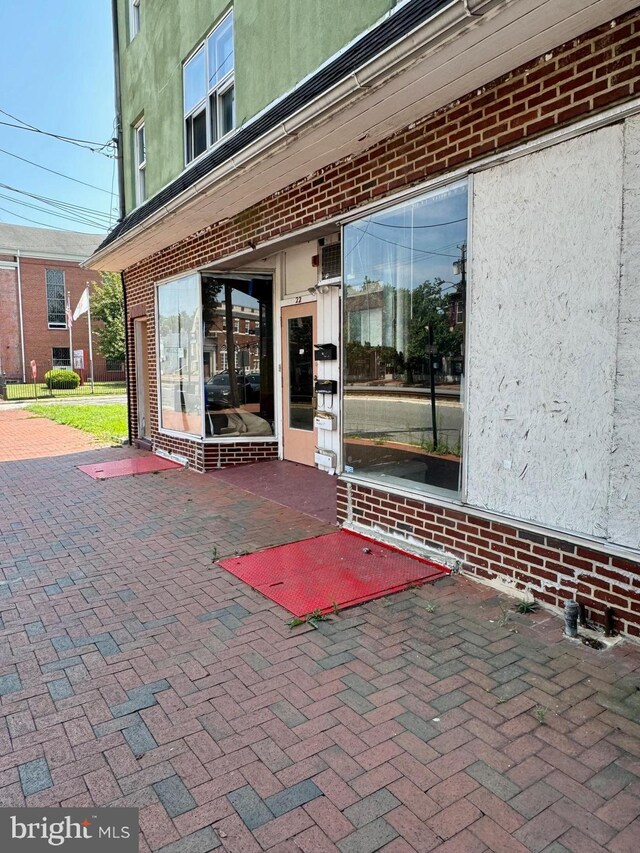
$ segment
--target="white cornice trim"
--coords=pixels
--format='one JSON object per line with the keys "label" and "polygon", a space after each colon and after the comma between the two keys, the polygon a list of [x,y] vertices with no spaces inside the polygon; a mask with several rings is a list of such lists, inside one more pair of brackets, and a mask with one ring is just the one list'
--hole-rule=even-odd
{"label": "white cornice trim", "polygon": [[19,256],[23,261],[32,259],[39,260],[75,263],[80,265],[88,259],[86,254],[72,254],[49,252],[42,252],[12,248],[12,249],[0,247],[0,255],[6,255]]}

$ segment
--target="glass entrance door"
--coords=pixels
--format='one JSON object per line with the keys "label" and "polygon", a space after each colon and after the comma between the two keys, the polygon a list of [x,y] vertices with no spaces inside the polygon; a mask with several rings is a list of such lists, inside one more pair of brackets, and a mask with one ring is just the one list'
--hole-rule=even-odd
{"label": "glass entrance door", "polygon": [[313,465],[316,439],[313,421],[315,404],[314,385],[314,345],[316,341],[316,303],[307,304],[282,308],[283,386],[283,420],[284,458],[304,464]]}

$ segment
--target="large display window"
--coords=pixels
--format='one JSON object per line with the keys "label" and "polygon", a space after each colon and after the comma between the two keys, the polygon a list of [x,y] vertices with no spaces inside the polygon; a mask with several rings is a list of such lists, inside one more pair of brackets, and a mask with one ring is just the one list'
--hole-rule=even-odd
{"label": "large display window", "polygon": [[212,440],[237,437],[270,437],[274,435],[273,308],[272,279],[267,275],[250,275],[216,276],[206,273],[191,275],[162,284],[157,287],[160,411],[160,427],[165,430],[208,438]]}
{"label": "large display window", "polygon": [[202,436],[202,384],[200,276],[195,274],[157,286],[159,380],[160,400],[160,427],[168,430]]}
{"label": "large display window", "polygon": [[204,400],[205,410],[205,435],[209,437],[220,436],[272,436],[274,432],[273,341],[273,314],[272,283],[270,277],[217,277],[203,274],[202,283]]}
{"label": "large display window", "polygon": [[466,286],[467,282],[467,182],[440,189],[353,222],[344,228],[344,471],[384,482],[454,496],[460,494],[463,445]]}

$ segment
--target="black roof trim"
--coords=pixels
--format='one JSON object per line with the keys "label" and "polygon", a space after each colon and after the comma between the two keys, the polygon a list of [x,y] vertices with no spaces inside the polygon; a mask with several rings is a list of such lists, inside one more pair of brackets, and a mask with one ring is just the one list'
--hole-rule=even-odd
{"label": "black roof trim", "polygon": [[217,147],[146,202],[134,210],[116,225],[96,251],[103,249],[175,198],[228,159],[284,121],[315,98],[372,59],[450,3],[452,0],[412,0],[394,14],[390,16],[289,94],[284,97],[256,119],[240,129],[226,142]]}

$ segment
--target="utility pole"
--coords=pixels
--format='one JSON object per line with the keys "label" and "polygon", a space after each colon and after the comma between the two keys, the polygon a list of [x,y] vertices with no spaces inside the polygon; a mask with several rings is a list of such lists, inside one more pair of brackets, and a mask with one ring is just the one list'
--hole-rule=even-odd
{"label": "utility pole", "polygon": [[432,431],[433,449],[435,452],[438,443],[436,409],[435,386],[434,359],[435,352],[433,328],[433,324],[429,324],[426,328],[428,336],[429,364],[430,388]]}

